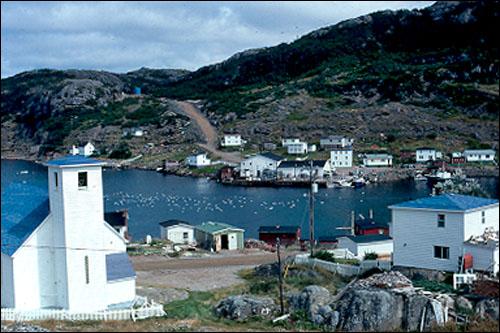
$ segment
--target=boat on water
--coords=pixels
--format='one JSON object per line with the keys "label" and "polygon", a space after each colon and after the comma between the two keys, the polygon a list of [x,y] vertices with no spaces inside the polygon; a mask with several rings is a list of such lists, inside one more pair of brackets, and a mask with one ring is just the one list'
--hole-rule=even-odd
{"label": "boat on water", "polygon": [[27,170],[24,170],[20,171],[20,174],[27,174],[30,172]]}
{"label": "boat on water", "polygon": [[427,181],[432,183],[437,182],[444,181],[448,180],[452,178],[452,174],[450,172],[444,171],[438,171],[435,173],[426,175]]}
{"label": "boat on water", "polygon": [[358,188],[362,187],[366,185],[366,180],[363,178],[362,177],[355,179],[352,183],[352,185],[356,188]]}
{"label": "boat on water", "polygon": [[416,181],[426,181],[427,179],[427,177],[419,173],[420,174],[417,174],[412,178]]}

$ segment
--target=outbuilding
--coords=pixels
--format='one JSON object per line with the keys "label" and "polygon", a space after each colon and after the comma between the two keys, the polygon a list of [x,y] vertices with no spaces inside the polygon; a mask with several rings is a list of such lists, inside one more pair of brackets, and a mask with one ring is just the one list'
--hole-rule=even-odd
{"label": "outbuilding", "polygon": [[282,245],[291,245],[296,243],[300,241],[301,233],[301,228],[298,226],[294,226],[290,225],[286,226],[275,225],[273,226],[260,226],[258,232],[259,230],[259,240],[263,241],[269,244],[274,245],[276,244],[276,239],[279,238]]}
{"label": "outbuilding", "polygon": [[338,238],[338,248],[343,249],[341,248],[347,249],[351,252],[357,257],[361,259],[368,253],[376,253],[380,257],[386,257],[391,255],[393,251],[393,242],[392,238],[386,235],[362,235],[360,236],[346,236]]}
{"label": "outbuilding", "polygon": [[213,251],[218,252],[222,250],[236,250],[244,248],[244,229],[239,228],[223,223],[209,221],[195,227],[195,238],[200,247]]}
{"label": "outbuilding", "polygon": [[195,244],[194,227],[187,222],[180,220],[170,219],[172,220],[167,220],[160,223],[161,239],[166,239],[171,241],[176,244]]}

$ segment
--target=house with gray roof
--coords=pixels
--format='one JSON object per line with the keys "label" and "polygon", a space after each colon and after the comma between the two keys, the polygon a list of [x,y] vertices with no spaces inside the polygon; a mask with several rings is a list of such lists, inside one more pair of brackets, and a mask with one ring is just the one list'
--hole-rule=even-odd
{"label": "house with gray roof", "polygon": [[464,151],[463,155],[465,158],[467,162],[490,162],[495,160],[496,153],[494,149],[489,149],[473,150],[469,149]]}
{"label": "house with gray roof", "polygon": [[366,167],[391,167],[393,164],[393,156],[389,154],[383,153],[381,153],[376,154],[364,154],[363,159],[363,165]]}
{"label": "house with gray roof", "polygon": [[194,235],[194,231],[195,227],[188,222],[181,220],[171,219],[159,223],[161,232],[161,239],[165,239],[169,240],[175,244],[194,244],[196,243]]}
{"label": "house with gray roof", "polygon": [[322,178],[331,171],[329,160],[302,160],[300,161],[285,161],[281,162],[277,169],[278,173],[278,179],[285,179],[293,180],[304,179],[308,179],[312,170],[313,177]]}
{"label": "house with gray roof", "polygon": [[240,177],[245,178],[264,178],[265,175],[267,179],[268,178],[276,178],[276,174],[277,168],[280,163],[283,159],[282,157],[277,155],[270,152],[264,152],[247,158],[240,162]]}

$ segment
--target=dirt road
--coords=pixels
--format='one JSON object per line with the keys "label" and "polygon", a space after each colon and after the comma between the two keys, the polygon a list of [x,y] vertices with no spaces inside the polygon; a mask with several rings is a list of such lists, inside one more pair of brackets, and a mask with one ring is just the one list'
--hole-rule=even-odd
{"label": "dirt road", "polygon": [[212,126],[207,118],[192,104],[188,102],[184,101],[176,101],[176,103],[182,111],[186,115],[196,122],[206,139],[206,143],[197,143],[200,147],[221,158],[222,160],[233,163],[238,163],[242,160],[240,152],[225,152],[218,150],[218,137],[216,129]]}
{"label": "dirt road", "polygon": [[[243,253],[225,253],[206,257],[186,258],[170,258],[162,256],[137,256],[131,257],[133,264],[137,274],[137,283],[138,287],[147,288],[154,288],[155,292],[162,291],[168,295],[168,298],[177,297],[177,295],[172,295],[171,289],[180,290],[191,290],[204,291],[233,286],[242,283],[242,279],[238,276],[238,272],[243,269],[249,269],[261,264],[274,262],[277,260],[276,253],[265,252],[261,251],[250,251]],[[284,256],[292,254],[284,252]]]}

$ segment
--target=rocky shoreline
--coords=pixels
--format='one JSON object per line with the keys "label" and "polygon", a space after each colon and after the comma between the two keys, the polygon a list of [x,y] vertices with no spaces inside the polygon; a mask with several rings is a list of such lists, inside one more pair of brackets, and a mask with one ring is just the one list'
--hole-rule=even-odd
{"label": "rocky shoreline", "polygon": [[[122,160],[101,159],[97,158],[107,163],[106,168],[121,169],[135,169],[149,171],[156,171],[168,175],[173,175],[181,177],[203,178],[207,178],[218,181],[218,170],[214,172],[192,172],[196,169],[190,169],[186,167],[181,167],[170,170],[158,170],[159,166],[155,167],[141,163],[140,159],[132,164],[124,164]],[[351,168],[351,172],[362,174],[369,182],[384,183],[399,181],[412,178],[416,169],[394,168],[361,168]],[[499,177],[499,168],[491,166],[479,166],[469,166],[461,168],[464,174],[468,177],[478,178],[483,177]],[[223,184],[235,186],[254,186],[259,187],[280,186],[295,186],[302,187],[302,183],[298,182],[294,185],[293,182],[285,182],[286,184],[277,184],[271,185],[267,183],[260,185],[257,183],[248,184],[238,180],[233,182]],[[12,155],[2,156],[2,159],[27,161],[41,164],[46,162],[35,158],[25,157]],[[347,175],[349,171],[346,170],[345,175]]]}

